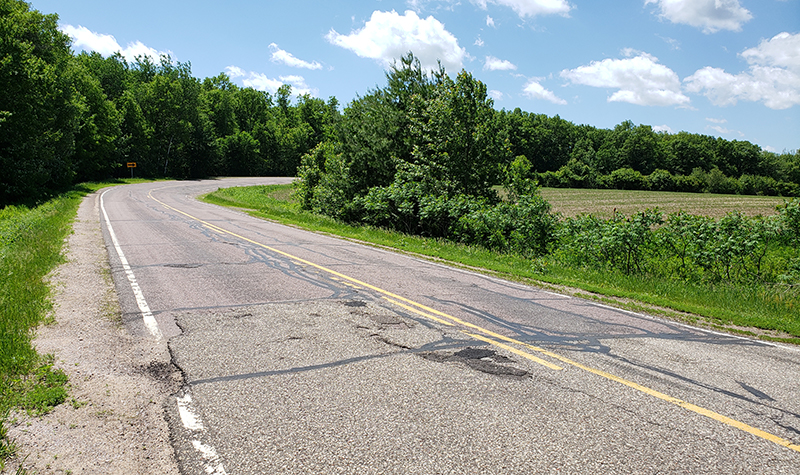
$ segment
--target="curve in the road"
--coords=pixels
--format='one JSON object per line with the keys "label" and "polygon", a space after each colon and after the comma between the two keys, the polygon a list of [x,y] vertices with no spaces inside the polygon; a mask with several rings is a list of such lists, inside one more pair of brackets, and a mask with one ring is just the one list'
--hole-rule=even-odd
{"label": "curve in the road", "polygon": [[[507,350],[555,370],[561,370],[561,367],[526,352],[497,341],[501,340],[527,349],[557,360],[563,363],[629,387],[648,395],[670,403],[737,429],[800,453],[800,445],[742,422],[647,387],[605,371],[590,367],[542,348],[496,333],[378,287],[309,261],[250,239],[203,220],[167,204],[154,197],[151,191],[147,196],[166,208],[195,221],[216,232],[234,237],[295,261],[315,268],[352,284],[366,288],[383,295],[387,301],[425,317],[449,326],[457,325],[463,328],[462,333],[474,338]],[[477,335],[466,330],[481,332],[484,335]]]}

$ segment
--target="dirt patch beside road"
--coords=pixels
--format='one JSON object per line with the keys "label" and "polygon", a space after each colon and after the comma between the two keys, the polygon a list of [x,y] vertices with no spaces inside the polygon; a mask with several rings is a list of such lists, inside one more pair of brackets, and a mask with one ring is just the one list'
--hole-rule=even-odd
{"label": "dirt patch beside road", "polygon": [[179,474],[162,406],[167,397],[179,388],[180,376],[171,365],[166,343],[131,336],[122,325],[117,297],[110,276],[108,258],[101,231],[99,217],[99,193],[84,198],[67,244],[67,262],[52,275],[56,323],[38,328],[35,344],[40,354],[54,354],[56,367],[63,369],[69,377],[70,385],[68,401],[43,417],[31,417],[24,413],[12,415],[16,419],[10,426],[10,435],[19,447],[18,459],[7,462],[4,473],[15,473],[20,465],[33,474],[123,474],[142,473]]}

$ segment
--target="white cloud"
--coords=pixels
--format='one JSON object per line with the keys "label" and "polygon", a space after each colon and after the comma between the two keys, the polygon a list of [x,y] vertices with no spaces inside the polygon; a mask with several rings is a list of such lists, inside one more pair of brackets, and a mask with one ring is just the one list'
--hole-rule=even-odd
{"label": "white cloud", "polygon": [[523,89],[523,93],[527,96],[533,99],[542,99],[560,105],[567,105],[566,101],[558,97],[551,91],[546,89],[538,83],[538,79],[535,78],[528,81],[528,82]]}
{"label": "white cloud", "polygon": [[721,134],[728,134],[734,131],[730,130],[721,126],[708,126],[706,127],[716,131]]}
{"label": "white cloud", "polygon": [[574,84],[589,85],[587,86],[617,89],[608,99],[609,102],[626,102],[639,105],[652,106],[683,106],[689,104],[690,99],[681,92],[681,83],[677,74],[669,68],[659,63],[657,58],[646,53],[625,49],[624,54],[630,57],[623,59],[607,59],[600,61],[595,61],[588,65],[569,70],[563,70],[560,75]]}
{"label": "white cloud", "polygon": [[342,35],[332,29],[325,37],[330,43],[352,51],[359,56],[378,60],[385,66],[391,65],[393,61],[412,51],[426,69],[438,69],[437,59],[447,70],[460,69],[466,54],[465,49],[460,47],[455,36],[445,29],[444,25],[432,16],[422,19],[412,11],[407,11],[402,16],[394,11],[388,12],[374,11],[371,17],[362,28],[347,35]]}
{"label": "white cloud", "polygon": [[764,40],[756,47],[748,49],[740,54],[748,63],[765,66],[783,67],[795,70],[800,70],[800,33],[796,34],[790,34],[787,32],[782,32],[768,40]]}
{"label": "white cloud", "polygon": [[472,1],[485,10],[488,3],[494,4],[511,8],[520,18],[533,17],[540,15],[559,14],[557,15],[567,16],[572,7],[567,1],[563,0],[474,0]]}
{"label": "white cloud", "polygon": [[722,124],[727,123],[727,120],[725,119],[707,118],[705,120],[712,123],[718,124]]}
{"label": "white cloud", "polygon": [[779,110],[788,108],[800,103],[800,75],[787,69],[757,66],[752,66],[750,71],[734,75],[726,72],[720,68],[706,67],[697,71],[692,75],[684,79],[687,91],[695,93],[702,93],[714,104],[720,106],[734,105],[740,100],[756,102],[763,102],[768,108]]}
{"label": "white cloud", "polygon": [[224,69],[227,71],[229,77],[234,78],[236,78],[246,76],[246,72],[243,69],[236,66],[228,66]]}
{"label": "white cloud", "polygon": [[493,71],[500,70],[504,71],[509,70],[516,70],[517,66],[507,60],[502,60],[498,58],[491,56],[486,56],[485,63],[482,69]]}
{"label": "white cloud", "polygon": [[674,134],[674,132],[672,128],[667,125],[661,125],[659,126],[654,126],[652,127],[653,131],[658,132],[665,132],[669,134]]}
{"label": "white cloud", "polygon": [[248,78],[242,81],[245,87],[251,87],[257,90],[269,92],[274,94],[283,84],[283,82],[277,79],[270,78],[263,74],[259,73],[251,72]]}
{"label": "white cloud", "polygon": [[285,84],[292,86],[292,96],[298,96],[308,94],[312,96],[318,96],[318,90],[308,86],[302,76],[293,75],[285,76],[281,76],[277,79],[271,78],[264,74],[253,72],[247,73],[241,68],[234,66],[227,66],[226,70],[232,78],[245,77],[242,81],[243,87],[250,87],[257,90],[264,91],[275,94],[280,87]]}
{"label": "white cloud", "polygon": [[284,64],[291,67],[304,68],[314,70],[322,69],[322,65],[318,61],[308,62],[297,58],[290,53],[279,48],[277,44],[271,43],[268,47],[273,51],[271,59],[274,62]]}
{"label": "white cloud", "polygon": [[676,39],[659,35],[655,35],[660,38],[666,43],[670,46],[670,49],[675,50],[680,50],[680,43],[681,42]]}
{"label": "white cloud", "polygon": [[318,96],[318,90],[314,88],[310,88],[306,83],[304,77],[295,75],[288,76],[280,76],[280,80],[284,83],[288,84],[292,86],[292,94],[296,96],[307,95]]}
{"label": "white cloud", "polygon": [[491,16],[487,15],[486,20],[486,25],[493,28],[495,27],[495,23],[493,18]]}
{"label": "white cloud", "polygon": [[481,38],[480,35],[475,41],[474,45],[480,47],[484,46],[484,42]]}
{"label": "white cloud", "polygon": [[94,32],[83,26],[76,27],[66,24],[60,27],[61,31],[71,37],[73,47],[80,50],[89,51],[94,51],[104,56],[110,56],[118,52],[130,63],[134,63],[137,56],[149,56],[154,62],[159,63],[161,55],[167,55],[172,56],[171,51],[159,51],[149,47],[138,41],[130,43],[126,48],[122,48],[116,40],[114,36]]}
{"label": "white cloud", "polygon": [[743,138],[745,135],[743,132],[736,130],[729,129],[721,126],[707,126],[706,128],[716,131],[719,135],[728,135],[735,134]]}
{"label": "white cloud", "polygon": [[505,96],[503,92],[496,90],[490,90],[489,89],[488,94],[493,100],[497,101],[502,100]]}
{"label": "white cloud", "polygon": [[752,19],[752,14],[740,4],[738,0],[645,0],[645,5],[653,3],[660,7],[660,16],[674,23],[685,24],[701,29],[705,34],[714,33],[720,30],[740,31],[742,24]]}
{"label": "white cloud", "polygon": [[731,74],[719,68],[704,67],[685,79],[686,91],[703,94],[714,104],[720,106],[734,105],[740,100],[756,102],[763,102],[765,106],[777,110],[785,109],[800,104],[800,33],[794,35],[784,32],[768,40],[763,40],[757,47],[748,49],[739,55],[750,64],[749,71],[736,74]]}
{"label": "white cloud", "polygon": [[114,36],[102,34],[90,31],[88,28],[81,26],[75,27],[71,25],[62,25],[60,30],[72,38],[72,43],[74,47],[82,50],[97,52],[104,56],[110,56],[122,49],[116,40]]}

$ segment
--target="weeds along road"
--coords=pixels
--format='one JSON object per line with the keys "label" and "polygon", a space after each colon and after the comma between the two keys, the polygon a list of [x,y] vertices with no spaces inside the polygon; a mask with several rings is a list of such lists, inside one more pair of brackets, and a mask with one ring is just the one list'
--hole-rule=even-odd
{"label": "weeds along road", "polygon": [[186,377],[183,390],[164,402],[180,467],[186,473],[358,473],[434,474],[457,473],[800,473],[800,351],[713,333],[401,255],[252,218],[243,213],[194,201],[193,196],[225,186],[286,182],[282,179],[232,179],[211,181],[155,183],[115,187],[103,193],[101,219],[127,328],[134,334],[167,342],[174,362]]}

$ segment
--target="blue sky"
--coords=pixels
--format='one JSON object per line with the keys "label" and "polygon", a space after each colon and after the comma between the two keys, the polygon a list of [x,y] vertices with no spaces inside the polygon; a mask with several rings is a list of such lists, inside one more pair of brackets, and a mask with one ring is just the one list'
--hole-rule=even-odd
{"label": "blue sky", "polygon": [[204,78],[227,72],[237,84],[274,92],[281,83],[291,84],[296,93],[306,93],[325,99],[334,95],[343,105],[385,83],[384,72],[394,59],[411,49],[428,67],[440,60],[452,75],[464,68],[486,84],[498,107],[560,116],[575,123],[610,128],[627,119],[662,130],[691,132],[749,141],[775,152],[800,149],[800,0],[637,0],[604,2],[573,0],[476,0],[274,1],[140,0],[136,2],[109,2],[105,0],[32,0],[32,7],[46,13],[59,13],[61,30],[73,37],[73,50],[120,51],[125,55],[169,53],[176,61],[191,61],[194,76]]}

